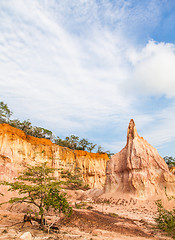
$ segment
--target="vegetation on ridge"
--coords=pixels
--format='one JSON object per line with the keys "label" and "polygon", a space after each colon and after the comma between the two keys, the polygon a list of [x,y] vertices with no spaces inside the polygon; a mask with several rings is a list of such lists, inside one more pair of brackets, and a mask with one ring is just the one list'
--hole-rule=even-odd
{"label": "vegetation on ridge", "polygon": [[169,168],[174,167],[175,167],[175,157],[174,159],[171,155],[171,157],[167,156],[165,157],[164,158],[164,159],[167,164]]}
{"label": "vegetation on ridge", "polygon": [[45,138],[49,139],[54,143],[60,146],[67,147],[74,150],[85,150],[91,152],[96,148],[96,152],[99,153],[107,153],[109,157],[113,154],[109,152],[111,151],[104,151],[102,147],[101,146],[90,142],[85,138],[79,139],[79,137],[74,135],[69,136],[62,140],[59,136],[55,137],[53,133],[49,130],[41,127],[33,126],[29,119],[21,122],[20,120],[16,119],[10,119],[10,118],[13,114],[13,112],[9,109],[8,105],[1,101],[0,104],[0,123],[7,123],[13,127],[20,129],[26,133],[28,135],[40,138]]}

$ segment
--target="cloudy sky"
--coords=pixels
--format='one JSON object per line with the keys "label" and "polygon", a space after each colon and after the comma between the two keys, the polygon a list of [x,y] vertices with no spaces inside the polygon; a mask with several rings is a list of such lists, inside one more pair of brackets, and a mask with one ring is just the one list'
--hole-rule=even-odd
{"label": "cloudy sky", "polygon": [[29,0],[0,0],[0,100],[5,102],[14,113],[13,117],[21,120],[30,119],[32,124],[52,130],[56,136],[65,137],[72,134],[87,138],[92,142],[102,145],[104,149],[115,153],[122,149],[126,142],[126,135],[128,124],[132,117],[135,121],[138,133],[156,148],[162,157],[167,156],[175,156],[175,25],[175,1],[169,0]]}

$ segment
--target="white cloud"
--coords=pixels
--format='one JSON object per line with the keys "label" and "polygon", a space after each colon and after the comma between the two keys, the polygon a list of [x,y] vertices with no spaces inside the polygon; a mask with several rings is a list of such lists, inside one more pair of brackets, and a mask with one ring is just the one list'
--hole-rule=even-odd
{"label": "white cloud", "polygon": [[134,68],[133,73],[133,78],[135,82],[140,88],[141,90],[147,94],[154,95],[165,95],[169,97],[175,97],[175,45],[168,43],[157,43],[153,41],[149,41],[149,42],[141,51],[137,51],[133,50],[129,52],[129,57],[132,63]]}
{"label": "white cloud", "polygon": [[[58,134],[66,135],[73,133],[79,133],[90,138],[98,138],[99,133],[103,132],[101,142],[105,146],[114,150],[115,146],[122,146],[126,136],[126,130],[130,118],[135,118],[139,130],[146,126],[150,129],[149,134],[155,133],[154,143],[159,135],[158,131],[154,132],[151,127],[160,119],[161,110],[155,110],[154,114],[144,111],[147,101],[140,98],[139,90],[146,91],[146,96],[165,94],[169,97],[174,97],[174,45],[170,44],[150,42],[140,50],[126,34],[137,27],[137,20],[144,16],[141,22],[145,24],[147,19],[155,25],[159,16],[158,7],[154,16],[153,11],[156,1],[152,1],[145,10],[144,5],[132,7],[133,1],[119,1],[115,4],[107,0],[103,0],[100,6],[96,1],[83,1],[69,0],[59,1],[51,0],[47,1],[15,0],[8,1],[4,0],[0,2],[0,13],[2,20],[0,24],[0,93],[2,100],[8,103],[18,118],[23,119],[30,118],[34,124],[45,123],[44,127],[49,128]],[[172,138],[169,134],[170,129],[166,126],[164,134],[168,136],[168,140]],[[108,139],[116,137],[113,144],[110,140],[105,143],[107,134]],[[174,114],[171,115],[171,124],[174,119]],[[159,126],[167,121],[160,121]],[[121,137],[120,133],[125,134]]]}
{"label": "white cloud", "polygon": [[[0,49],[3,53],[0,57],[1,65],[1,96],[6,98],[11,97],[12,105],[13,109],[20,107],[29,111],[29,115],[33,114],[36,120],[41,118],[46,121],[57,124],[60,131],[65,131],[66,128],[77,129],[90,129],[97,125],[102,125],[112,120],[109,116],[115,111],[116,116],[115,121],[118,121],[118,117],[128,112],[128,107],[132,102],[132,97],[126,97],[122,90],[123,85],[126,81],[127,73],[123,63],[123,48],[121,48],[121,36],[106,29],[102,30],[98,29],[95,24],[93,30],[87,39],[86,38],[73,35],[64,29],[61,23],[57,21],[45,10],[34,3],[30,6],[30,2],[26,1],[25,4],[20,0],[17,5],[15,0],[12,5],[8,6],[15,14],[10,16],[7,10],[3,12],[4,21],[1,29],[2,35]],[[19,104],[13,102],[13,96],[18,96],[17,101],[22,98],[26,100]]]}

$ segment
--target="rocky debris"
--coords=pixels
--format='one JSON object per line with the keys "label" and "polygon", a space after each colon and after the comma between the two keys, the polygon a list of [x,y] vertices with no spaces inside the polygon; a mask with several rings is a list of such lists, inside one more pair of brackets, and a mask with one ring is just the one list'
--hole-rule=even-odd
{"label": "rocky debris", "polygon": [[27,232],[23,233],[20,237],[21,240],[32,240],[33,239],[31,233],[30,232]]}
{"label": "rocky debris", "polygon": [[153,196],[160,196],[165,195],[165,186],[167,190],[167,193],[171,195],[171,194],[175,193],[175,177],[169,170],[167,165],[162,157],[158,154],[157,150],[153,147],[143,138],[138,135],[135,124],[133,119],[131,119],[128,129],[127,134],[127,143],[125,147],[118,153],[112,156],[108,162],[106,171],[107,175],[105,189],[105,193],[111,193],[113,197],[119,197],[120,193],[136,197],[142,199],[147,199]]}
{"label": "rocky debris", "polygon": [[50,140],[46,139],[38,138],[27,135],[22,131],[7,124],[0,124],[0,180],[12,181],[15,176],[17,176],[19,171],[22,171],[27,164],[31,164],[31,165],[45,161],[49,161],[48,162],[52,167],[59,168],[70,168],[71,171],[75,166],[81,168],[85,184],[88,184],[90,188],[103,188],[106,178],[106,164],[109,159],[107,154],[94,153],[90,153],[85,151],[73,150],[53,144]]}

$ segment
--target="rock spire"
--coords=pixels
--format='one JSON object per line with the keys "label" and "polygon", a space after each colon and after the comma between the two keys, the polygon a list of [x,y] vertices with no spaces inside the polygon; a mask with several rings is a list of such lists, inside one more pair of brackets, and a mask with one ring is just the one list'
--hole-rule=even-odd
{"label": "rock spire", "polygon": [[171,195],[172,194],[175,193],[175,176],[171,173],[170,173],[167,165],[162,157],[158,154],[157,150],[153,147],[143,138],[138,135],[135,124],[133,119],[131,119],[128,127],[127,134],[127,143],[125,147],[118,153],[112,156],[108,162],[106,171],[107,175],[105,189],[105,193],[113,193],[117,195],[119,192],[123,194],[129,194],[134,196],[140,198],[146,199],[154,195],[160,194],[165,192],[165,186]]}

